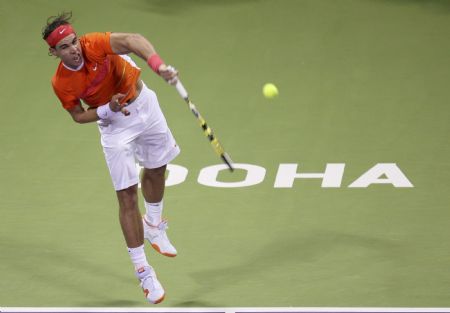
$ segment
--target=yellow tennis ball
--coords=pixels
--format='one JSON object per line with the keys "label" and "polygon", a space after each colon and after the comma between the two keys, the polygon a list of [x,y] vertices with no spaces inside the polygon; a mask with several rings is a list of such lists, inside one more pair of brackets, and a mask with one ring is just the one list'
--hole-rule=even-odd
{"label": "yellow tennis ball", "polygon": [[270,83],[266,83],[263,87],[263,94],[265,98],[270,99],[274,98],[274,97],[278,96],[279,92],[277,87],[274,84]]}

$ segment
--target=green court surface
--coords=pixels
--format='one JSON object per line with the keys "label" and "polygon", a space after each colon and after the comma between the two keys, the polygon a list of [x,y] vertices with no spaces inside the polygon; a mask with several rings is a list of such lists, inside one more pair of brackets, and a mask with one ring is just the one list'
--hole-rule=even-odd
{"label": "green court surface", "polygon": [[[119,225],[116,198],[103,157],[96,124],[80,125],[74,123],[53,94],[50,81],[59,61],[47,55],[47,47],[39,34],[47,18],[63,10],[73,10],[74,25],[80,34],[95,31],[140,32],[153,43],[163,59],[180,70],[185,87],[236,163],[241,164],[234,174],[221,170],[216,178],[207,167],[221,164],[179,95],[136,58],[146,84],[156,91],[169,124],[183,152],[173,163],[189,170],[184,182],[167,187],[164,212],[170,223],[169,236],[180,253],[175,259],[164,258],[146,244],[147,255],[167,293],[161,307],[450,307],[450,187],[450,105],[450,1],[389,0],[162,0],[94,1],[0,0],[1,107],[0,122],[0,307],[148,307],[133,272]],[[286,178],[280,171],[287,164],[297,164],[296,173],[321,173],[339,163],[341,170],[334,187],[323,186],[324,178],[293,178],[293,185],[282,188],[276,183]],[[280,89],[279,97],[267,101],[260,92],[265,82],[274,82]],[[249,181],[256,174],[249,164],[266,170],[262,181],[251,186],[233,187],[233,183]],[[197,182],[201,173],[231,188],[216,187]],[[349,187],[362,178],[369,186]]]}

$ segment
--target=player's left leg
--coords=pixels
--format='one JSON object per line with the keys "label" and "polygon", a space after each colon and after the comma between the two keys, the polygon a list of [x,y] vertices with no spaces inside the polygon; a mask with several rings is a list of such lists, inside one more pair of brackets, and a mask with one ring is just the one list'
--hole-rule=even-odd
{"label": "player's left leg", "polygon": [[158,252],[166,256],[173,257],[177,256],[177,251],[168,238],[166,232],[168,222],[162,219],[163,201],[165,186],[165,178],[166,164],[164,166],[152,169],[144,168],[141,183],[142,192],[145,200],[146,213],[143,218],[144,232],[144,236]]}
{"label": "player's left leg", "polygon": [[[142,223],[140,223],[140,215],[138,206],[137,185],[136,184],[120,190],[115,191],[117,195],[119,206],[119,219],[124,237],[128,248],[135,248],[143,245],[144,241],[143,234],[143,230]],[[145,260],[145,263],[141,264],[137,264],[142,266],[147,265]]]}
{"label": "player's left leg", "polygon": [[142,219],[138,207],[137,184],[124,189],[116,191],[119,204],[119,216],[120,222],[127,246],[130,257],[135,267],[136,276],[139,280],[147,300],[154,304],[159,303],[164,299],[165,293],[164,289],[158,280],[155,271],[149,264],[145,255],[144,248],[144,243]]}
{"label": "player's left leg", "polygon": [[146,257],[144,249],[144,228],[141,214],[138,207],[138,187],[139,177],[137,172],[133,153],[134,147],[133,143],[125,144],[120,142],[115,146],[104,146],[105,157],[116,192],[119,205],[119,217],[120,223],[127,246],[128,253],[135,269],[136,276],[139,280],[147,300],[155,304],[161,302],[164,298],[165,293],[164,289],[158,280],[154,270],[149,264]]}

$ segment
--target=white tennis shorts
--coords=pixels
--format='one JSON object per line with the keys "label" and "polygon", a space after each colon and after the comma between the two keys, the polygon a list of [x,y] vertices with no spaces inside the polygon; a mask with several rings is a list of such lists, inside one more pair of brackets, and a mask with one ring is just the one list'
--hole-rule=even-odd
{"label": "white tennis shorts", "polygon": [[106,160],[115,190],[121,190],[139,183],[139,173],[135,163],[137,162],[146,169],[158,168],[167,164],[181,152],[168,126],[160,107],[155,93],[144,85],[139,95],[131,104],[126,107],[130,114],[126,116],[120,112],[115,113],[110,119],[98,121],[98,125],[101,135],[101,142]]}

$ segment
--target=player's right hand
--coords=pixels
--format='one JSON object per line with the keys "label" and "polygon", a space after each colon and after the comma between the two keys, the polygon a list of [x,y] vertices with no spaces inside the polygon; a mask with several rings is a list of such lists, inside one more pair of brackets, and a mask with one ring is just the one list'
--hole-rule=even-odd
{"label": "player's right hand", "polygon": [[161,77],[167,82],[171,85],[175,85],[178,80],[178,72],[174,67],[165,65],[166,64],[161,64],[158,70]]}

